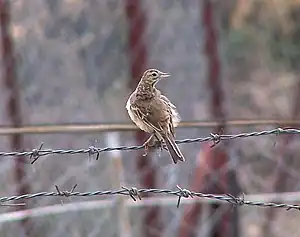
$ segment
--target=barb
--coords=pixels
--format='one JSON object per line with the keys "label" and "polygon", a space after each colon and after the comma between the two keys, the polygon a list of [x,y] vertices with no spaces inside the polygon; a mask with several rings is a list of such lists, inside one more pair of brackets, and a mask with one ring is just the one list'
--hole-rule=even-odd
{"label": "barb", "polygon": [[91,157],[92,156],[96,154],[96,160],[98,160],[100,155],[100,153],[99,149],[95,148],[94,146],[90,146],[89,149],[88,154],[90,159]]}
{"label": "barb", "polygon": [[228,196],[233,199],[230,200],[227,200],[229,203],[233,205],[233,207],[236,207],[244,205],[245,200],[245,196],[243,192],[242,195],[239,197],[234,197],[233,195],[229,194],[226,195]]}
{"label": "barb", "polygon": [[65,191],[61,191],[57,185],[55,185],[56,190],[57,192],[57,196],[59,196],[70,197],[73,192],[74,194],[75,189],[77,186],[77,184],[75,184],[70,191],[66,190]]}
{"label": "barb", "polygon": [[235,197],[230,194],[219,195],[196,192],[187,189],[183,189],[177,185],[178,190],[162,189],[138,189],[134,187],[130,188],[124,187],[118,190],[97,191],[91,192],[74,192],[75,186],[69,191],[60,191],[56,185],[56,192],[44,192],[29,194],[18,196],[4,197],[0,197],[0,205],[6,204],[5,202],[18,200],[38,198],[40,197],[63,196],[68,196],[66,197],[75,196],[79,197],[96,196],[104,196],[125,195],[131,197],[133,201],[137,201],[136,196],[141,200],[142,199],[141,194],[151,193],[159,195],[173,195],[178,197],[177,207],[179,207],[181,198],[193,198],[197,197],[200,198],[213,199],[229,203],[235,207],[247,205],[250,206],[262,207],[281,208],[288,210],[295,209],[300,211],[300,206],[298,205],[279,203],[252,201],[247,201],[244,196],[240,197]]}
{"label": "barb", "polygon": [[[58,196],[62,196],[67,197],[67,198],[71,196],[70,194],[74,193],[75,189],[77,186],[77,184],[75,184],[70,191],[66,190],[65,191],[61,191],[57,185],[55,185],[55,186],[57,193]],[[64,204],[62,199],[61,202],[62,206]]]}
{"label": "barb", "polygon": [[31,162],[31,164],[33,164],[38,160],[40,156],[39,152],[40,152],[43,146],[43,143],[41,143],[40,147],[38,149],[34,149],[32,150],[32,154],[30,156],[30,160],[33,159]]}
{"label": "barb", "polygon": [[177,208],[179,208],[180,202],[182,197],[189,198],[189,197],[193,198],[193,193],[190,191],[186,189],[184,189],[180,188],[177,184],[177,188],[179,189],[179,193],[178,196],[179,196],[177,204]]}
{"label": "barb", "polygon": [[221,134],[223,133],[223,129],[222,127],[218,134],[216,134],[210,133],[210,136],[212,137],[213,145],[212,143],[211,148],[215,147],[217,145],[221,142]]}
{"label": "barb", "polygon": [[129,196],[134,200],[132,201],[137,201],[136,197],[140,198],[138,199],[141,200],[141,197],[138,189],[134,187],[130,188],[131,189],[122,186],[122,188],[128,192],[127,194],[124,194]]}
{"label": "barb", "polygon": [[[142,145],[138,146],[126,146],[114,147],[98,148],[91,146],[89,148],[64,150],[64,149],[42,149],[43,143],[36,150],[36,148],[30,151],[16,152],[0,152],[0,157],[15,156],[28,156],[33,159],[32,164],[38,159],[43,156],[52,155],[62,155],[67,154],[71,155],[78,154],[88,154],[90,158],[92,155],[96,155],[96,160],[99,159],[100,152],[106,152],[119,150],[122,151],[135,150],[139,150],[145,148]],[[221,142],[219,141],[251,137],[262,136],[285,134],[300,134],[300,129],[288,128],[285,129],[281,128],[276,129],[263,131],[258,132],[244,133],[230,135],[216,134],[211,133],[210,136],[191,139],[176,140],[176,144],[185,144],[199,142],[203,142],[212,141],[214,146]]]}

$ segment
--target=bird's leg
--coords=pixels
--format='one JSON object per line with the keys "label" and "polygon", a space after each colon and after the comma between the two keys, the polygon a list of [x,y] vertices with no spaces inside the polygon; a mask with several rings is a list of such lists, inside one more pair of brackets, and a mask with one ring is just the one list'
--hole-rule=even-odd
{"label": "bird's leg", "polygon": [[166,145],[163,139],[158,137],[156,133],[154,135],[157,140],[157,143],[160,143],[158,144],[162,152],[162,149],[168,150],[167,149]]}
{"label": "bird's leg", "polygon": [[150,145],[149,144],[151,140],[155,134],[151,134],[151,136],[144,142],[142,146],[144,147],[145,153],[144,152],[143,156],[146,156],[148,153]]}

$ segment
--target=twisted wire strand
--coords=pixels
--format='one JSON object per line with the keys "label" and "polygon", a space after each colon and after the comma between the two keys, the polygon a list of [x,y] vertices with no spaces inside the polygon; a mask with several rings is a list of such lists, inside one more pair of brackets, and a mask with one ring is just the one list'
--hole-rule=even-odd
{"label": "twisted wire strand", "polygon": [[293,209],[300,210],[300,206],[298,205],[279,203],[252,201],[244,200],[244,196],[239,197],[235,197],[229,194],[219,195],[212,194],[208,194],[197,192],[191,191],[187,189],[183,189],[177,186],[178,190],[164,189],[138,189],[134,187],[129,188],[123,187],[118,190],[97,191],[91,192],[76,192],[74,191],[76,184],[71,191],[60,191],[56,185],[57,192],[43,192],[30,194],[26,194],[18,196],[0,197],[0,204],[6,202],[11,201],[15,201],[27,199],[31,199],[40,197],[63,196],[68,197],[75,196],[80,197],[101,196],[105,196],[124,195],[129,196],[135,201],[142,199],[142,194],[146,194],[150,193],[155,194],[160,194],[173,195],[178,197],[177,207],[179,207],[181,198],[192,198],[196,197],[201,198],[215,199],[221,201],[226,202],[234,206],[234,207],[246,205],[250,206],[263,207],[279,208],[283,208],[287,210]]}
{"label": "twisted wire strand", "polygon": [[[0,152],[0,157],[15,156],[28,156],[34,160],[30,163],[34,163],[39,157],[44,156],[51,155],[61,155],[68,154],[72,155],[77,154],[81,154],[96,155],[98,159],[100,153],[103,152],[115,151],[117,150],[122,151],[135,150],[139,150],[145,148],[142,146],[124,146],[114,147],[98,148],[91,146],[87,148],[77,149],[67,149],[69,150],[61,149],[42,149],[44,143],[42,143],[39,148],[32,149],[31,151],[26,151],[18,152],[20,151],[6,152]],[[274,134],[276,135],[285,134],[300,134],[300,130],[292,128],[276,128],[276,129],[257,132],[243,133],[230,135],[216,134],[212,133],[207,137],[202,137],[190,139],[177,140],[176,143],[179,144],[185,144],[199,142],[203,142],[212,141],[215,145],[224,140],[230,140],[234,139],[251,137],[262,136],[266,136]]]}
{"label": "twisted wire strand", "polygon": [[[67,197],[72,196],[78,196],[82,197],[89,196],[122,195],[130,196],[134,201],[141,198],[141,194],[151,193],[156,194],[161,194],[174,195],[178,197],[177,207],[179,206],[181,198],[193,198],[193,197],[214,199],[230,203],[234,206],[240,206],[245,205],[261,207],[284,208],[288,210],[293,209],[300,210],[300,205],[287,204],[281,203],[281,204],[269,202],[258,202],[248,201],[241,197],[235,197],[229,194],[220,195],[199,193],[200,192],[194,192],[186,189],[182,189],[177,185],[178,190],[176,191],[168,189],[142,189],[121,187],[123,188],[119,190],[96,191],[92,192],[76,192],[73,190],[77,187],[75,185],[71,191],[60,191],[56,185],[57,192],[43,192],[30,194],[26,194],[18,196],[0,197],[0,205],[6,205],[5,202],[36,198],[40,197],[63,196]],[[126,146],[114,147],[98,148],[91,146],[88,148],[63,150],[65,149],[42,149],[43,143],[39,147],[30,151],[16,152],[0,152],[0,156],[28,156],[34,160],[30,163],[34,163],[39,157],[54,154],[80,154],[97,155],[97,159],[99,157],[99,153],[118,150],[136,150],[143,149],[143,146]],[[227,140],[250,137],[271,135],[273,134],[277,135],[284,134],[300,134],[300,130],[292,128],[276,128],[278,129],[268,130],[258,132],[244,133],[229,135],[215,134],[211,133],[210,136],[191,139],[177,140],[176,143],[181,144],[186,143],[203,142],[212,141],[216,144],[223,140]]]}

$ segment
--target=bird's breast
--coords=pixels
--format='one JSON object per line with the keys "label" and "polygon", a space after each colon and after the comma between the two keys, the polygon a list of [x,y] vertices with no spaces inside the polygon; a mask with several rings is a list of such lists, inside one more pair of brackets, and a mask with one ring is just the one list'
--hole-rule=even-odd
{"label": "bird's breast", "polygon": [[140,117],[136,115],[136,114],[131,108],[131,104],[135,102],[133,100],[132,102],[133,95],[131,95],[128,100],[126,104],[126,108],[129,115],[131,119],[136,125],[138,127],[142,130],[146,132],[151,133],[153,132],[153,129],[146,125]]}

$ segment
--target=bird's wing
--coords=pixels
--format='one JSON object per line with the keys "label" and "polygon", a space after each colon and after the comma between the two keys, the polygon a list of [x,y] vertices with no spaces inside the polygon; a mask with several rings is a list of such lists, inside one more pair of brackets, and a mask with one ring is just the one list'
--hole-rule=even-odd
{"label": "bird's wing", "polygon": [[171,133],[174,138],[175,136],[175,131],[173,123],[173,119],[171,115],[170,117],[170,121],[169,126],[170,133]]}
{"label": "bird's wing", "polygon": [[175,127],[177,127],[178,123],[180,122],[181,118],[177,110],[176,106],[172,103],[170,101],[166,96],[162,95],[160,95],[161,100],[169,107],[171,115],[170,123],[172,124],[170,128],[172,134],[175,136],[174,126]]}
{"label": "bird's wing", "polygon": [[170,101],[166,96],[162,95],[160,95],[160,97],[167,105],[173,109],[175,109],[176,111],[176,106],[172,103]]}
{"label": "bird's wing", "polygon": [[148,118],[148,114],[147,113],[143,113],[139,107],[133,104],[132,103],[130,107],[132,111],[132,112],[136,114],[135,115],[139,117],[139,119],[141,119],[147,126],[152,128],[155,132],[159,133],[163,132],[163,130],[161,126],[159,125],[161,124],[157,124],[157,126],[153,125],[154,124],[150,122]]}

